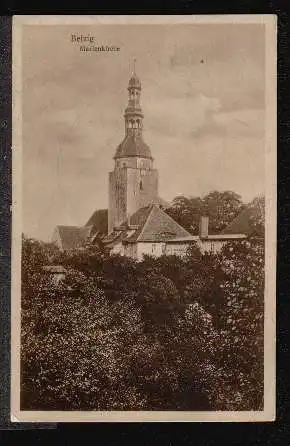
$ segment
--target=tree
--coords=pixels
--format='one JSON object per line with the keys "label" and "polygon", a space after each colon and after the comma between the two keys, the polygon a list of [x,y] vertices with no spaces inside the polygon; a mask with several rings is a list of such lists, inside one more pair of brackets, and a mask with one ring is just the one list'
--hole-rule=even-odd
{"label": "tree", "polygon": [[243,204],[240,196],[232,191],[228,191],[220,192],[214,191],[206,195],[203,199],[203,207],[204,211],[209,217],[209,230],[213,233],[219,233],[223,229],[240,213],[243,208]]}
{"label": "tree", "polygon": [[174,198],[172,206],[166,209],[166,211],[170,216],[191,233],[198,234],[200,217],[203,213],[203,202],[201,198],[197,197],[193,197],[189,198],[184,196],[179,196]]}
{"label": "tree", "polygon": [[244,206],[240,196],[234,192],[228,191],[221,192],[213,191],[202,198],[198,197],[191,197],[179,196],[174,199],[171,207],[166,210],[167,213],[192,234],[198,234],[201,215],[207,215],[209,218],[209,231],[214,234],[222,231],[242,210]]}
{"label": "tree", "polygon": [[238,407],[242,410],[261,410],[263,406],[263,355],[264,323],[264,245],[262,240],[256,238],[236,243],[228,243],[217,257],[217,262],[223,270],[223,277],[219,277],[218,284],[223,304],[217,308],[216,315],[219,321],[221,343],[222,349],[219,364],[227,372],[232,386],[240,396]]}
{"label": "tree", "polygon": [[53,288],[39,273],[35,276],[33,296],[24,294],[22,308],[22,406],[27,409],[53,409],[57,410],[78,409],[120,409],[141,408],[143,400],[132,383],[126,381],[129,373],[131,349],[138,341],[142,326],[139,308],[132,302],[112,304],[105,298],[104,293],[82,274],[74,270],[69,270],[63,283]]}
{"label": "tree", "polygon": [[[24,238],[22,254],[21,398],[22,409],[29,410],[260,410],[263,404],[263,315],[264,283],[264,246],[262,237],[254,236],[250,239],[225,245],[221,252],[215,255],[203,254],[193,245],[185,258],[174,256],[164,256],[157,258],[146,256],[142,262],[117,255],[109,257],[93,246],[67,253],[61,253],[53,246]],[[42,267],[48,264],[63,264],[66,270],[65,279],[58,283],[48,281]]]}

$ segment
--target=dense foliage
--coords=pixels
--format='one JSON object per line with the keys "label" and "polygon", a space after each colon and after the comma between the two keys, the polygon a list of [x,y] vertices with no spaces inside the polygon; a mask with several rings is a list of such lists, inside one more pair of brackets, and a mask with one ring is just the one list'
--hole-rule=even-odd
{"label": "dense foliage", "polygon": [[201,215],[207,215],[209,218],[209,231],[213,234],[218,233],[224,229],[242,210],[244,207],[241,197],[237,194],[231,191],[217,192],[219,191],[213,191],[203,197],[193,197],[177,196],[173,201],[172,206],[167,209],[166,212],[190,232],[194,235],[198,233],[200,218]]}
{"label": "dense foliage", "polygon": [[[254,238],[236,243],[228,243],[218,255],[201,254],[194,246],[183,259],[175,256],[164,256],[159,258],[145,257],[142,262],[119,256],[108,256],[93,247],[64,254],[51,245],[23,238],[22,270],[21,404],[23,409],[56,410],[261,410],[263,406],[263,336],[264,250],[263,240]],[[43,270],[43,265],[62,264],[66,270],[65,278],[58,282],[51,279],[53,275]]]}
{"label": "dense foliage", "polygon": [[[221,232],[230,223],[237,217],[246,206],[243,202],[241,196],[231,191],[213,191],[203,197],[188,197],[181,195],[174,198],[170,206],[163,208],[167,213],[192,234],[197,234],[199,229],[200,215],[207,215],[209,218],[209,231],[213,234]],[[101,235],[107,234],[108,213],[108,209],[99,209],[95,211],[86,224],[88,226],[92,226],[94,232],[97,232]],[[252,205],[256,208],[255,200]]]}

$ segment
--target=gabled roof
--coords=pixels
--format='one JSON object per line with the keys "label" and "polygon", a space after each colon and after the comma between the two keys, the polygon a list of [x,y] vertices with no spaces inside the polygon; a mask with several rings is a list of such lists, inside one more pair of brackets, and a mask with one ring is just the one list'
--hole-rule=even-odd
{"label": "gabled roof", "polygon": [[80,247],[87,241],[91,234],[92,226],[81,227],[71,226],[63,226],[61,225],[56,228],[58,232],[61,241],[62,249],[67,250],[75,249]]}
{"label": "gabled roof", "polygon": [[253,235],[264,236],[265,205],[264,197],[257,197],[224,229],[220,234],[245,234],[249,236]]}
{"label": "gabled roof", "polygon": [[172,218],[156,205],[152,205],[150,212],[142,229],[142,230],[138,236],[138,241],[148,241],[152,242],[159,241],[164,241],[169,240],[173,238],[190,236],[191,234],[185,229],[181,226]]}
{"label": "gabled roof", "polygon": [[[133,214],[130,219],[130,222],[127,220],[122,223],[119,228],[114,230],[103,239],[103,243],[107,246],[110,247],[122,241],[122,240],[131,238],[133,235],[137,236],[142,229],[151,210],[151,206],[141,208]],[[130,229],[130,227],[134,226],[134,229]]]}
{"label": "gabled roof", "polygon": [[99,233],[97,234],[102,235],[107,234],[108,228],[108,210],[106,209],[97,209],[91,216],[85,226],[92,226],[92,233],[94,234]]}
{"label": "gabled roof", "polygon": [[[102,238],[104,235],[107,239],[108,223],[108,209],[100,209],[95,211],[85,225],[86,226],[92,226],[92,234],[98,234]],[[164,209],[170,207],[170,203],[169,203],[160,197],[157,197],[151,204],[161,205]],[[143,211],[139,214],[140,209],[133,215],[137,214],[135,218],[139,218],[140,215],[142,215]],[[147,209],[150,207],[148,206],[141,209]],[[128,223],[127,222],[123,222],[123,226]]]}
{"label": "gabled roof", "polygon": [[118,243],[122,242],[122,240],[123,240],[130,235],[130,231],[129,228],[123,227],[122,229],[113,231],[102,239],[102,241],[103,245],[110,248]]}
{"label": "gabled roof", "polygon": [[130,217],[129,221],[127,220],[116,230],[103,239],[103,242],[108,246],[112,246],[117,243],[121,242],[125,243],[144,242],[155,242],[166,241],[174,238],[187,237],[191,234],[183,228],[174,220],[155,204],[151,204],[151,205],[141,208]]}

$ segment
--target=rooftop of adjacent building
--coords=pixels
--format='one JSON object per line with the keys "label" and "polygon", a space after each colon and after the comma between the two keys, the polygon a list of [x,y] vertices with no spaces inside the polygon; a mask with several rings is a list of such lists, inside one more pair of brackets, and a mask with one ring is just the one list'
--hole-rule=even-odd
{"label": "rooftop of adjacent building", "polygon": [[155,203],[151,204],[141,208],[120,225],[113,230],[108,236],[103,239],[103,242],[108,245],[113,245],[121,241],[124,243],[147,242],[159,242],[167,240],[174,237],[185,237],[190,236],[189,232],[181,226]]}
{"label": "rooftop of adjacent building", "polygon": [[265,198],[262,196],[260,196],[251,201],[237,216],[221,233],[225,235],[228,234],[228,235],[236,233],[244,233],[248,235],[253,235],[261,237],[264,237],[265,206]]}
{"label": "rooftop of adjacent building", "polygon": [[[98,210],[94,212],[84,227],[70,226],[59,226],[57,227],[64,249],[72,249],[76,248],[85,242],[88,238],[97,237],[109,247],[121,241],[127,242],[144,241],[146,236],[148,241],[166,241],[168,243],[184,243],[200,239],[200,235],[191,235],[160,208],[164,201],[159,198],[159,203],[157,202],[142,208],[136,212],[118,228],[115,229],[111,234],[107,235],[108,213],[106,209]],[[214,242],[220,240],[229,241],[234,239],[238,240],[253,235],[263,237],[264,233],[263,220],[264,222],[264,198],[262,197],[252,201],[220,234],[208,234],[202,239]],[[150,224],[147,225],[147,230],[143,232],[142,239],[138,237],[142,231],[153,207],[158,208],[158,212],[151,213]],[[183,234],[176,230],[176,225],[187,233]],[[171,223],[169,225],[167,217],[165,225],[164,213],[169,218]],[[160,215],[162,215],[163,224],[160,223]],[[172,229],[172,221],[174,225],[175,230]]]}
{"label": "rooftop of adjacent building", "polygon": [[103,240],[104,244],[110,247],[120,242],[126,243],[143,242],[147,242],[186,243],[199,240],[206,241],[222,241],[239,240],[248,237],[242,233],[222,234],[208,235],[208,218],[202,216],[203,228],[199,235],[193,236],[184,228],[180,225],[155,203],[140,209],[107,236]]}
{"label": "rooftop of adjacent building", "polygon": [[58,234],[62,249],[67,250],[80,248],[83,245],[90,235],[92,230],[92,226],[81,226],[83,227],[75,226],[69,226],[59,225],[56,227],[56,231]]}

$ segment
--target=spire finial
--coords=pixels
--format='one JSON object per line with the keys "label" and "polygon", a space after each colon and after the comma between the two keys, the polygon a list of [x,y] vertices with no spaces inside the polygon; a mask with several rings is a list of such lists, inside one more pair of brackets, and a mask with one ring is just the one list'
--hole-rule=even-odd
{"label": "spire finial", "polygon": [[133,60],[133,74],[136,75],[136,62],[137,62],[135,57]]}

